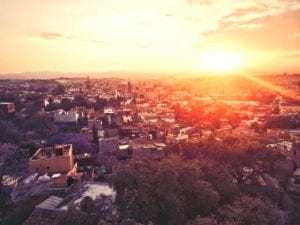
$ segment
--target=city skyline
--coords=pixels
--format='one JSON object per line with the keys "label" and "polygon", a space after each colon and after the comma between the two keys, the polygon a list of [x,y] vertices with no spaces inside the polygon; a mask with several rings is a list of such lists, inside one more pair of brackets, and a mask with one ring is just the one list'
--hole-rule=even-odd
{"label": "city skyline", "polygon": [[122,71],[138,73],[169,74],[195,74],[244,72],[279,73],[298,73],[300,69],[299,63],[300,53],[300,2],[296,0],[250,1],[216,1],[204,0],[152,1],[139,1],[135,0],[123,1],[112,0],[108,1],[93,0],[88,2],[82,1],[40,1],[30,0],[24,1],[0,0],[0,47],[2,51],[0,58],[0,73],[16,73],[34,71],[87,72]]}

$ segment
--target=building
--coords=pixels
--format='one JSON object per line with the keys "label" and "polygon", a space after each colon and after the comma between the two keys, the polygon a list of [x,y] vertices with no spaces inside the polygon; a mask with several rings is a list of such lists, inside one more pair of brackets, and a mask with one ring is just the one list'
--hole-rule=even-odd
{"label": "building", "polygon": [[117,137],[110,137],[108,138],[99,138],[99,153],[101,153],[102,154],[115,152],[119,150],[119,138]]}
{"label": "building", "polygon": [[101,130],[102,128],[102,121],[98,119],[90,119],[92,120],[88,120],[88,127],[89,129],[93,129],[94,127],[98,130]]}
{"label": "building", "polygon": [[140,144],[133,144],[131,145],[132,153],[132,158],[135,159],[150,159],[157,160],[161,159],[165,157],[165,151],[166,145],[163,143],[142,143]]}
{"label": "building", "polygon": [[300,168],[299,168],[295,170],[293,176],[290,180],[288,187],[288,191],[291,193],[300,197]]}
{"label": "building", "polygon": [[32,173],[44,173],[49,172],[47,173],[67,172],[71,171],[74,166],[73,152],[73,148],[72,144],[67,144],[69,145],[55,145],[52,147],[45,147],[38,149],[36,153],[29,159],[29,172]]}
{"label": "building", "polygon": [[290,139],[294,141],[295,142],[299,142],[300,144],[300,129],[295,129],[297,130],[290,130],[289,133]]}
{"label": "building", "polygon": [[66,112],[67,111],[60,110],[56,112],[55,111],[54,118],[54,122],[57,123],[73,123],[77,124],[78,118],[79,118],[79,114],[74,110]]}
{"label": "building", "polygon": [[293,147],[294,154],[295,158],[295,162],[296,168],[300,168],[300,143],[298,142],[299,143],[295,143]]}
{"label": "building", "polygon": [[11,114],[15,112],[15,104],[11,102],[0,102],[0,111],[2,111],[6,114]]}
{"label": "building", "polygon": [[73,206],[77,205],[72,209],[80,211],[80,207],[78,207],[83,200],[87,197],[89,197],[93,200],[98,199],[98,203],[100,201],[102,202],[97,207],[97,209],[101,215],[110,215],[115,214],[116,211],[114,205],[116,192],[110,187],[108,183],[95,183],[87,183],[79,190],[70,194],[64,198],[53,195],[37,205],[36,205],[31,214],[23,224],[24,225],[51,225],[56,224],[57,219],[61,216],[67,213],[68,209]]}
{"label": "building", "polygon": [[91,89],[91,85],[90,81],[89,76],[87,76],[86,83],[86,89],[89,90]]}
{"label": "building", "polygon": [[284,102],[286,103],[281,103],[280,106],[280,112],[283,113],[291,113],[300,112],[300,105],[295,103],[290,103]]}

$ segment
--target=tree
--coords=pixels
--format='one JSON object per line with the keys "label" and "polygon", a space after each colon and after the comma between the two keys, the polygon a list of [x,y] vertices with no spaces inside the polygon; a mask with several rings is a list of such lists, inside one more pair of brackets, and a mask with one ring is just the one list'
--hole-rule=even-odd
{"label": "tree", "polygon": [[98,131],[95,125],[93,125],[92,133],[93,137],[93,143],[95,143],[98,147],[99,143],[99,140]]}
{"label": "tree", "polygon": [[98,95],[96,98],[96,103],[94,104],[95,110],[102,110],[106,105],[107,107],[107,100],[104,98],[100,98]]}
{"label": "tree", "polygon": [[41,147],[40,144],[38,144],[34,142],[25,142],[21,143],[20,147],[27,150],[29,154],[29,157],[32,157],[39,148]]}
{"label": "tree", "polygon": [[73,103],[68,99],[67,98],[63,98],[60,104],[61,108],[62,108],[67,111],[71,109],[73,107],[74,107]]}
{"label": "tree", "polygon": [[0,208],[5,208],[10,205],[12,204],[12,200],[11,199],[9,190],[5,188],[2,182],[3,180],[3,174],[5,166],[5,163],[3,163],[0,168]]}
{"label": "tree", "polygon": [[17,143],[21,140],[20,133],[19,134],[18,130],[14,129],[10,126],[8,125],[4,122],[0,121],[0,131],[1,129],[0,136],[0,141],[2,142],[6,142]]}
{"label": "tree", "polygon": [[23,224],[25,220],[29,217],[34,209],[34,207],[42,201],[45,200],[45,197],[39,196],[35,196],[34,198],[30,198],[26,200],[12,204],[3,208],[4,216],[3,223],[1,224],[8,225],[18,225]]}
{"label": "tree", "polygon": [[300,127],[299,116],[298,117],[293,115],[273,115],[267,119],[264,125],[265,130],[266,129],[269,128],[273,128],[290,129],[296,129]]}
{"label": "tree", "polygon": [[201,166],[201,170],[203,174],[203,179],[212,185],[213,189],[217,191],[218,192],[220,196],[219,205],[227,204],[232,202],[239,194],[239,189],[237,184],[233,182],[233,177],[230,172],[228,165],[219,163],[220,162],[214,161],[209,161],[211,160],[204,161],[204,159]]}
{"label": "tree", "polygon": [[75,225],[97,225],[99,220],[99,216],[94,215],[87,213],[81,212],[77,210],[72,208],[71,210],[70,208],[67,212],[62,214],[56,219],[55,224],[58,225],[66,225],[70,224]]}
{"label": "tree", "polygon": [[80,203],[80,209],[81,211],[86,213],[90,213],[94,212],[95,208],[95,205],[93,200],[90,196],[86,196]]}
{"label": "tree", "polygon": [[48,140],[49,144],[55,144],[59,143],[66,144],[72,144],[73,146],[74,155],[75,154],[92,153],[96,153],[97,149],[97,146],[90,142],[87,136],[81,133],[61,133],[52,137]]}
{"label": "tree", "polygon": [[255,198],[247,196],[241,196],[240,198],[234,201],[231,205],[227,205],[220,209],[219,212],[223,222],[226,224],[251,225],[278,225],[282,224],[280,218],[280,216],[277,210],[271,202],[267,199],[259,198]]}
{"label": "tree", "polygon": [[229,169],[233,177],[236,179],[237,183],[241,184],[245,183],[255,177],[264,173],[271,172],[274,166],[275,162],[282,157],[277,153],[273,152],[265,147],[265,145],[259,143],[254,141],[249,141],[245,142],[241,142],[226,151],[223,156],[223,160],[229,165]]}
{"label": "tree", "polygon": [[87,102],[84,96],[82,95],[77,95],[76,97],[75,95],[74,101],[73,101],[76,107],[77,106],[86,106],[87,104]]}
{"label": "tree", "polygon": [[139,222],[146,223],[152,220],[155,224],[162,225],[179,225],[184,224],[187,220],[192,219],[198,215],[205,216],[209,214],[213,208],[217,206],[219,199],[219,194],[213,190],[212,186],[202,179],[202,175],[197,161],[191,162],[186,162],[174,157],[160,162],[151,162],[147,161],[141,162],[133,162],[128,165],[119,167],[113,179],[113,185],[117,193],[117,203],[119,207],[119,211],[121,218],[132,218]]}
{"label": "tree", "polygon": [[23,126],[25,130],[29,130],[34,131],[40,135],[41,137],[46,138],[49,136],[52,131],[54,127],[48,116],[44,115],[36,115],[26,120]]}
{"label": "tree", "polygon": [[229,137],[225,137],[223,141],[217,141],[213,139],[202,142],[199,146],[199,155],[215,161],[220,162],[226,165],[227,169],[231,175],[236,180],[238,184],[243,184],[254,178],[259,175],[262,175],[263,173],[272,172],[274,166],[277,161],[282,159],[282,156],[278,153],[272,151],[266,147],[266,143],[259,140],[246,139],[240,138],[237,139],[232,136],[227,136]]}
{"label": "tree", "polygon": [[64,85],[60,84],[59,84],[52,90],[52,94],[55,95],[61,95],[65,93],[65,89]]}
{"label": "tree", "polygon": [[199,216],[197,217],[193,220],[188,223],[187,225],[217,225],[219,224],[217,220],[213,217],[203,217],[203,218]]}

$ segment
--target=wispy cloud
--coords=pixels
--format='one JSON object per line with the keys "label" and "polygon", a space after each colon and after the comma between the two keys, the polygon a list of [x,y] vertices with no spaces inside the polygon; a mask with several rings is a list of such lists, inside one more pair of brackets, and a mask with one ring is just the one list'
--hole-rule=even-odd
{"label": "wispy cloud", "polygon": [[192,5],[193,4],[207,5],[211,5],[213,2],[213,0],[186,0],[187,3]]}
{"label": "wispy cloud", "polygon": [[238,8],[236,9],[231,13],[223,17],[223,19],[230,20],[236,20],[244,18],[247,16],[251,15],[254,16],[263,15],[267,13],[270,9],[266,6],[262,5],[260,6],[256,6],[244,8]]}
{"label": "wispy cloud", "polygon": [[99,39],[91,39],[83,37],[81,37],[74,35],[69,35],[57,32],[44,32],[40,34],[39,37],[46,40],[59,40],[64,39],[78,41],[84,42],[88,42],[98,44],[109,44],[103,40]]}
{"label": "wispy cloud", "polygon": [[40,37],[43,39],[51,40],[55,40],[63,38],[65,38],[65,36],[63,34],[54,32],[44,32],[40,34]]}
{"label": "wispy cloud", "polygon": [[300,53],[292,53],[294,54],[289,54],[281,56],[284,58],[300,58]]}
{"label": "wispy cloud", "polygon": [[300,32],[298,32],[292,35],[292,39],[300,39]]}

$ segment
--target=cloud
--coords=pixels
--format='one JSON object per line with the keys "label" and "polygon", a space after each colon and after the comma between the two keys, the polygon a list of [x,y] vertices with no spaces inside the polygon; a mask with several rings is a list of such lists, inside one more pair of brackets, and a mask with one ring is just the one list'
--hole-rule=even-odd
{"label": "cloud", "polygon": [[174,15],[170,13],[166,13],[165,16],[166,17],[174,17]]}
{"label": "cloud", "polygon": [[49,40],[55,40],[63,38],[65,38],[65,36],[63,34],[54,32],[43,32],[45,33],[41,33],[40,36],[41,38]]}
{"label": "cloud", "polygon": [[66,39],[71,40],[84,42],[88,42],[97,44],[101,44],[102,45],[106,43],[104,40],[98,39],[94,39],[84,38],[74,35],[67,35],[57,32],[44,32],[39,35],[40,37],[40,38],[48,40],[53,40]]}
{"label": "cloud", "polygon": [[213,4],[213,0],[186,0],[187,3],[191,5],[196,4],[205,5],[209,5]]}
{"label": "cloud", "polygon": [[279,15],[284,13],[297,11],[300,7],[300,2],[292,0],[286,0],[275,3],[264,4],[260,3],[255,3],[247,7],[237,8],[230,13],[222,17],[219,21],[219,26],[227,29],[255,29],[260,28],[264,26],[264,19],[270,17]]}
{"label": "cloud", "polygon": [[300,39],[300,32],[295,33],[294,36],[293,34],[291,38],[294,39]]}
{"label": "cloud", "polygon": [[207,31],[202,31],[201,30],[200,35],[205,36],[211,36],[216,34],[219,32],[216,30],[209,30]]}
{"label": "cloud", "polygon": [[284,58],[300,58],[300,53],[292,53],[294,54],[289,54],[281,56]]}
{"label": "cloud", "polygon": [[261,13],[265,14],[268,10],[268,7],[264,6],[254,6],[252,7],[244,8],[240,8],[236,9],[231,13],[223,17],[223,19],[230,20],[236,20],[238,19],[246,17],[244,16],[255,15],[259,15]]}

